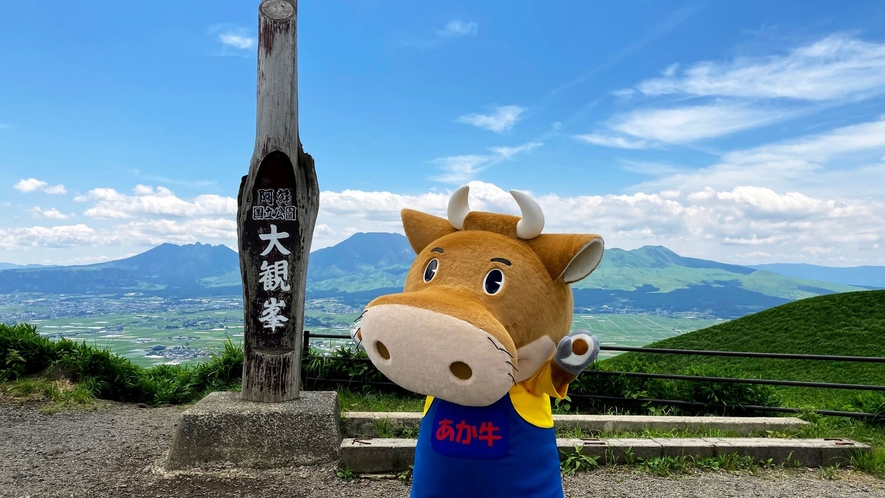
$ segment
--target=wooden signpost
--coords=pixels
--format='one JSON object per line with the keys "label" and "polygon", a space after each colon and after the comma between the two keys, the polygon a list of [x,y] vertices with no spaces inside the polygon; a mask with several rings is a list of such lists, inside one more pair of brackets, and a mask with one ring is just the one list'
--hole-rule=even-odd
{"label": "wooden signpost", "polygon": [[244,293],[244,361],[241,398],[248,401],[279,402],[297,399],[299,395],[305,292],[308,259],[319,203],[319,190],[313,159],[302,150],[298,130],[297,57],[297,0],[264,0],[259,8],[257,108],[257,123],[255,147],[248,174],[242,178],[238,196],[238,245]]}
{"label": "wooden signpost", "polygon": [[[238,244],[244,292],[244,361],[241,393],[212,392],[181,415],[166,462],[167,469],[232,465],[267,468],[322,464],[337,460],[342,439],[336,392],[311,391],[299,392],[305,292],[308,257],[318,209],[319,192],[313,159],[302,151],[298,133],[296,41],[296,0],[264,0],[259,7],[259,28],[256,142],[248,173],[242,180],[238,196]],[[258,410],[255,402],[263,402]]]}

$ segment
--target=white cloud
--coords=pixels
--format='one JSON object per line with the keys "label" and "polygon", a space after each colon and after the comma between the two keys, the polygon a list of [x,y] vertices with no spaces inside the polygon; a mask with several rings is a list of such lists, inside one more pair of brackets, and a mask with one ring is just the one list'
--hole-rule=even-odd
{"label": "white cloud", "polygon": [[601,146],[628,149],[642,149],[646,148],[646,140],[632,140],[618,136],[609,136],[593,133],[589,134],[579,135],[575,135],[574,138],[585,142]]}
{"label": "white cloud", "polygon": [[667,67],[663,72],[663,76],[667,77],[671,77],[675,74],[679,67],[679,63],[674,63]]}
{"label": "white cloud", "polygon": [[497,157],[486,155],[462,155],[439,158],[432,162],[447,172],[433,178],[441,182],[455,184],[460,184],[470,180],[476,177],[476,175],[496,162]]}
{"label": "white cloud", "polygon": [[84,211],[84,215],[95,218],[130,218],[137,215],[170,215],[184,217],[191,217],[209,215],[235,214],[237,210],[236,198],[213,195],[201,195],[196,197],[191,201],[186,201],[178,197],[168,188],[160,186],[155,188],[148,186],[138,185],[133,189],[134,195],[126,195],[109,188],[98,188],[90,190],[86,195],[76,197],[74,201],[85,202],[92,202],[92,206]]}
{"label": "white cloud", "polygon": [[650,109],[634,111],[614,117],[609,125],[613,130],[641,138],[657,140],[672,143],[682,143],[729,134],[742,130],[772,123],[786,117],[786,112],[773,109],[760,110],[741,104],[727,104],[723,103],[666,109]]}
{"label": "white cloud", "polygon": [[44,210],[39,207],[35,207],[30,210],[33,215],[49,219],[65,220],[70,217],[54,208],[51,208],[47,210]]}
{"label": "white cloud", "polygon": [[251,49],[255,44],[256,40],[255,38],[246,36],[239,34],[229,32],[227,33],[222,33],[218,35],[218,40],[224,45],[232,47],[236,49]]}
{"label": "white cloud", "polygon": [[[166,188],[137,185],[130,196],[109,188],[97,188],[74,198],[75,202],[88,203],[84,214],[92,219],[87,223],[49,227],[40,226],[0,228],[0,249],[23,252],[19,259],[28,259],[31,248],[66,249],[58,262],[70,262],[95,252],[94,248],[108,246],[125,247],[138,253],[148,247],[167,242],[182,244],[198,242],[223,243],[236,248],[237,230],[235,215],[237,208],[235,199],[211,194],[199,195],[189,200],[182,199]],[[30,210],[32,214],[50,219],[64,219],[69,216],[53,208],[44,210],[38,206]],[[111,249],[110,253],[120,253]]]}
{"label": "white cloud", "polygon": [[465,23],[458,20],[453,20],[448,23],[443,30],[438,31],[437,35],[442,38],[447,38],[460,37],[470,35],[474,35],[477,33],[478,27],[477,23],[473,22]]}
{"label": "white cloud", "polygon": [[539,142],[529,142],[522,145],[513,147],[504,146],[488,148],[494,155],[468,155],[450,156],[436,159],[432,162],[445,171],[445,173],[431,178],[437,181],[453,184],[463,184],[473,179],[482,171],[505,160],[512,160],[515,156],[532,150],[543,145]]}
{"label": "white cloud", "polygon": [[677,68],[671,65],[662,77],[644,81],[636,87],[647,95],[676,94],[761,98],[786,98],[817,101],[844,98],[848,96],[881,93],[885,88],[885,44],[867,42],[837,33],[814,43],[793,49],[787,55],[758,58],[743,57],[727,62],[706,61],[694,65],[677,74]]}
{"label": "white cloud", "polygon": [[216,242],[236,245],[237,231],[236,221],[232,218],[202,218],[179,220],[158,219],[154,220],[140,220],[122,224],[97,227],[91,227],[83,224],[48,227],[37,226],[0,229],[0,249],[10,250],[34,248],[77,248],[113,245],[131,247],[151,247],[166,242],[184,244],[199,242]]}
{"label": "white cloud", "polygon": [[[751,184],[725,188],[685,188],[624,194],[563,196],[529,192],[543,209],[547,223],[545,233],[599,233],[605,237],[607,247],[633,248],[648,244],[664,245],[681,254],[727,262],[739,261],[746,263],[800,261],[828,264],[885,264],[885,257],[878,248],[885,240],[885,201],[813,194],[787,189],[776,189]],[[180,243],[220,243],[236,247],[237,228],[233,213],[225,206],[223,214],[171,218],[151,212],[130,211],[132,218],[124,220],[93,220],[89,223],[51,227],[33,226],[0,229],[0,249],[32,253],[39,248],[64,248],[64,260],[86,256],[91,248],[113,246],[133,253],[164,242]],[[444,217],[451,191],[434,191],[415,195],[347,190],[339,192],[323,191],[320,195],[320,210],[312,246],[313,250],[335,244],[358,231],[402,232],[400,210],[408,208]],[[472,180],[469,203],[474,210],[519,214],[518,206],[508,192],[493,184]],[[139,187],[141,197],[157,197],[158,189]],[[527,185],[514,184],[505,187],[526,190]],[[102,254],[122,251],[101,249]],[[184,201],[191,209],[198,203]],[[164,210],[177,213],[178,207]]]}
{"label": "white cloud", "polygon": [[[661,176],[678,173],[684,171],[683,169],[667,164],[645,161],[633,161],[621,160],[622,165],[622,169],[629,172],[657,176]],[[675,192],[675,196],[680,195],[679,189],[665,192]]]}
{"label": "white cloud", "polygon": [[621,98],[628,98],[632,96],[635,92],[635,90],[631,88],[627,88],[625,89],[621,89],[610,92],[611,94],[612,95]]}
{"label": "white cloud", "polygon": [[[707,187],[720,190],[743,185],[756,185],[780,191],[801,189],[806,194],[829,197],[881,197],[881,185],[885,184],[885,160],[876,159],[885,148],[885,119],[844,127],[822,133],[724,154],[718,163],[693,171],[679,171],[638,185],[634,188],[646,191],[673,188],[700,191]],[[834,162],[833,168],[826,166]]]}
{"label": "white cloud", "polygon": [[453,20],[448,22],[444,28],[435,32],[430,38],[426,36],[409,38],[400,40],[398,44],[402,46],[411,47],[422,49],[429,49],[436,48],[451,40],[477,34],[478,28],[478,24],[474,22],[465,22],[458,20]]}
{"label": "white cloud", "polygon": [[212,241],[229,241],[236,247],[237,233],[237,227],[236,220],[232,218],[214,218],[203,217],[194,219],[176,220],[163,219],[149,220],[141,220],[119,225],[114,228],[115,241],[137,241],[142,244],[151,245],[156,245],[166,242],[181,244]]}
{"label": "white cloud", "polygon": [[14,185],[14,188],[19,191],[24,193],[28,193],[40,190],[49,194],[62,194],[66,193],[66,188],[61,184],[49,186],[47,182],[33,178],[28,179],[22,179]]}
{"label": "white cloud", "polygon": [[0,228],[0,249],[11,249],[45,247],[67,247],[94,243],[96,238],[94,229],[83,224],[49,227],[36,226],[30,227],[17,227],[5,229]]}
{"label": "white cloud", "polygon": [[15,189],[21,191],[19,192],[27,193],[35,191],[38,189],[47,185],[45,181],[38,180],[34,178],[27,179],[23,179],[16,183],[14,186]]}
{"label": "white cloud", "polygon": [[486,115],[482,114],[471,114],[460,116],[455,122],[465,123],[499,133],[510,130],[519,118],[519,116],[525,109],[521,107],[513,105],[507,106],[501,106],[496,108],[494,113]]}
{"label": "white cloud", "polygon": [[492,147],[488,149],[502,156],[507,159],[511,159],[515,155],[532,150],[543,145],[541,142],[530,142],[520,146],[512,147],[500,146],[502,147]]}
{"label": "white cloud", "polygon": [[214,55],[227,56],[247,56],[253,53],[250,49],[255,47],[257,40],[255,36],[252,36],[252,30],[235,24],[226,23],[209,26],[205,32],[220,44],[220,50]]}
{"label": "white cloud", "polygon": [[67,191],[64,185],[58,184],[59,185],[47,186],[41,190],[46,193],[49,194],[65,194]]}
{"label": "white cloud", "polygon": [[776,144],[762,146],[728,155],[725,159],[740,162],[747,162],[776,157],[784,157],[799,158],[810,161],[824,161],[839,155],[852,152],[885,150],[885,115],[880,120],[843,127],[824,133],[791,140]]}
{"label": "white cloud", "polygon": [[[571,232],[599,233],[605,237],[607,247],[632,248],[647,244],[664,245],[685,255],[727,261],[743,258],[748,263],[770,261],[764,254],[786,260],[814,261],[825,264],[833,258],[867,265],[883,258],[872,246],[885,240],[885,226],[880,221],[885,215],[885,203],[853,199],[814,197],[796,192],[781,192],[759,187],[739,187],[725,190],[709,189],[681,194],[676,191],[619,195],[561,197],[555,194],[541,195],[533,194],[544,212],[548,223],[544,233]],[[443,217],[450,193],[435,192],[412,196],[381,192],[349,191],[339,193],[323,192],[321,196],[320,224],[325,228],[315,234],[314,248],[331,245],[347,237],[355,226],[361,231],[393,231],[401,233],[399,213],[402,208],[411,208]],[[472,209],[517,214],[519,210],[509,193],[493,184],[471,181],[470,204]],[[830,254],[810,255],[803,247],[830,247]],[[753,254],[736,250],[740,246],[753,247]],[[519,190],[525,186],[511,185]]]}

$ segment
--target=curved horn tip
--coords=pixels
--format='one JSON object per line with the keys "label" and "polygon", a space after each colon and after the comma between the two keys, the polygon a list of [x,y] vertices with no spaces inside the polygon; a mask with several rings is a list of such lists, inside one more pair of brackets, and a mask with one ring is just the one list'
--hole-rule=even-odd
{"label": "curved horn tip", "polygon": [[532,239],[540,235],[543,230],[545,222],[543,213],[539,205],[529,196],[523,192],[514,190],[509,191],[520,207],[522,214],[521,218],[517,225],[517,237],[524,240]]}
{"label": "curved horn tip", "polygon": [[469,186],[465,185],[455,190],[450,198],[447,210],[447,216],[450,223],[456,230],[461,230],[465,219],[470,210],[468,202]]}

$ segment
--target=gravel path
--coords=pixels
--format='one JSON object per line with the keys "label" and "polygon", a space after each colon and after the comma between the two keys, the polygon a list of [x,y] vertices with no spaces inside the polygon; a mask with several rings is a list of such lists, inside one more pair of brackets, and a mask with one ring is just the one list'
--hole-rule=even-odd
{"label": "gravel path", "polygon": [[[332,466],[290,468],[274,470],[222,470],[209,473],[165,473],[157,467],[169,446],[181,409],[173,407],[139,408],[129,405],[115,404],[96,411],[41,414],[37,407],[0,403],[0,496],[179,497],[240,497],[244,496],[291,497],[408,497],[408,486],[396,480],[361,480],[349,483],[336,478]],[[839,471],[840,480],[819,480],[817,471],[762,472],[752,475],[737,475],[722,473],[701,473],[673,478],[659,478],[622,468],[599,470],[563,478],[567,497],[662,497],[825,497],[829,498],[885,496],[885,481],[849,471]]]}

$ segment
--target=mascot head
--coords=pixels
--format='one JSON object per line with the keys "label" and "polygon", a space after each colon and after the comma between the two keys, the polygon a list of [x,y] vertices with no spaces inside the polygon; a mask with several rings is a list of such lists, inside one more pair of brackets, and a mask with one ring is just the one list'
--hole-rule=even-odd
{"label": "mascot head", "polygon": [[523,192],[511,191],[522,212],[521,216],[469,211],[467,185],[455,190],[448,205],[448,220],[408,209],[401,211],[405,233],[417,256],[408,273],[403,293],[381,296],[369,303],[351,334],[364,349],[375,366],[395,383],[408,390],[468,406],[488,406],[502,397],[517,383],[530,378],[553,357],[558,342],[571,331],[573,300],[569,285],[591,274],[603,257],[604,239],[594,234],[542,234],[545,219],[539,205]]}

